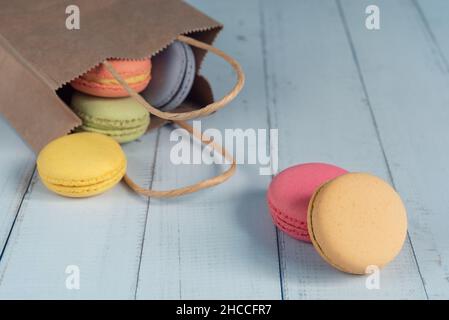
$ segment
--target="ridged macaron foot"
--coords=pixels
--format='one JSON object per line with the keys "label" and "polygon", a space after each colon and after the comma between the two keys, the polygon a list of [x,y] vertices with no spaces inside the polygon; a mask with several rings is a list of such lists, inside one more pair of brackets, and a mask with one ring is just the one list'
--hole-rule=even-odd
{"label": "ridged macaron foot", "polygon": [[406,210],[400,197],[390,185],[378,177],[365,173],[348,173],[323,184],[315,193],[310,202],[308,212],[308,229],[314,246],[323,259],[336,268],[344,272],[355,274],[364,274],[373,267],[381,268],[394,259],[401,249],[406,238],[407,226]]}
{"label": "ridged macaron foot", "polygon": [[310,242],[307,226],[307,212],[310,199],[318,187],[324,183],[340,175],[347,173],[347,171],[334,165],[322,163],[306,163],[287,168],[274,177],[269,187],[267,194],[267,199],[268,205],[273,221],[278,228],[292,237],[299,240]]}
{"label": "ridged macaron foot", "polygon": [[[127,97],[129,96],[128,92],[124,89],[103,64],[99,65],[71,82],[71,86],[78,91],[95,96],[115,98],[118,97]],[[129,86],[137,92],[143,91],[148,85],[151,79],[151,70],[152,66],[150,58],[146,58],[141,60],[130,60],[110,59],[108,61],[126,82]]]}
{"label": "ridged macaron foot", "polygon": [[64,136],[53,141],[43,148],[39,154],[37,160],[37,167],[38,173],[44,185],[50,190],[63,196],[76,198],[93,196],[105,192],[117,184],[123,177],[126,171],[127,162],[126,157],[119,144],[114,140],[104,135],[93,133],[76,133],[70,135]]}
{"label": "ridged macaron foot", "polygon": [[146,109],[131,97],[111,99],[91,96],[80,93],[75,93],[72,97],[71,106],[75,113],[79,116],[83,123],[79,129],[86,131],[99,133],[107,135],[114,139],[120,143],[124,143],[132,141],[142,136],[146,131],[150,122],[150,115]]}

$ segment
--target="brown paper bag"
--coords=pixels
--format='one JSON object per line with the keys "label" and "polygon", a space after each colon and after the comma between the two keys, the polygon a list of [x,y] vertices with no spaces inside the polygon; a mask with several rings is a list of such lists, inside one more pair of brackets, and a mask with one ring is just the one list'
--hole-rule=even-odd
{"label": "brown paper bag", "polygon": [[[116,58],[139,59],[156,53],[167,46],[181,34],[186,34],[210,45],[221,28],[220,24],[183,2],[172,0],[136,0],[128,1],[106,0],[72,0],[68,1],[54,0],[37,1],[21,0],[0,0],[0,111],[36,153],[50,141],[67,133],[80,124],[80,120],[55,93],[58,89],[108,58]],[[212,102],[212,94],[206,79],[198,75],[187,104],[194,107]],[[66,28],[66,6],[76,4],[80,9],[80,30],[70,30]],[[198,68],[206,52],[194,48]],[[153,125],[162,123],[156,120]]]}
{"label": "brown paper bag", "polygon": [[[210,46],[222,27],[220,23],[203,14],[184,2],[176,0],[39,0],[0,0],[0,111],[3,115],[36,153],[51,141],[70,132],[81,124],[81,120],[73,113],[64,100],[64,96],[70,96],[71,87],[66,84],[102,62],[110,68],[105,60],[110,58],[139,59],[158,53],[176,39],[186,42],[193,47],[197,66],[197,74],[191,93],[184,104],[172,113],[164,113],[152,107],[126,85],[111,68],[110,71],[131,95],[153,113],[151,129],[169,120],[173,121],[189,119],[216,111],[235,97],[243,85],[243,74],[237,62],[220,51]],[[213,102],[213,95],[207,80],[198,74],[198,70],[206,52],[202,49],[210,50],[227,60],[239,75],[238,83],[230,93],[218,102]],[[235,171],[235,160],[230,169],[221,176],[201,182],[194,186],[163,192],[141,190],[126,176],[125,181],[137,192],[147,195],[168,197],[188,193],[217,184],[227,179]],[[80,30],[68,30],[66,26],[66,7],[74,4],[80,8]],[[211,144],[215,149],[230,158],[220,146]],[[206,104],[210,104],[201,111],[195,109]],[[199,139],[206,140],[200,134],[192,132]],[[185,123],[177,123],[188,129]]]}

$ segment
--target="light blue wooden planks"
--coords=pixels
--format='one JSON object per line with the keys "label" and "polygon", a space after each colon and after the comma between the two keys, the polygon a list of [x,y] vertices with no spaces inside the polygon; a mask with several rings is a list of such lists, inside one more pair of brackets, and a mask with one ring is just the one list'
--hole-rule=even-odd
{"label": "light blue wooden planks", "polygon": [[[133,195],[123,184],[99,197],[79,200],[65,199],[49,193],[35,177],[24,199],[34,165],[33,155],[2,119],[0,126],[0,249],[8,237],[16,212],[20,210],[0,264],[0,298],[183,298],[187,299],[264,298],[308,299],[315,298],[449,298],[449,292],[449,223],[446,196],[449,178],[448,159],[449,84],[447,62],[449,58],[448,22],[445,14],[449,9],[449,4],[444,0],[419,1],[419,7],[412,1],[342,1],[340,8],[336,1],[205,1],[195,0],[190,2],[224,23],[226,27],[215,44],[240,59],[247,74],[247,86],[241,96],[227,108],[202,121],[203,128],[279,128],[280,169],[300,162],[317,161],[331,162],[353,171],[368,171],[390,180],[389,169],[396,187],[405,200],[410,220],[410,237],[398,258],[381,272],[381,290],[365,289],[365,277],[345,275],[327,266],[310,246],[280,234],[278,244],[275,230],[268,215],[264,197],[270,178],[258,175],[259,165],[240,165],[236,176],[222,186],[175,200],[149,200]],[[216,166],[175,166],[170,163],[169,153],[173,143],[169,142],[170,128],[163,128],[160,132],[147,135],[141,141],[125,146],[130,166],[130,175],[144,186],[163,189],[189,184],[219,173],[223,168]],[[202,71],[209,77],[218,97],[233,84],[232,72],[216,58],[208,57]],[[376,3],[381,8],[381,30],[372,32],[364,29],[365,6]],[[80,266],[80,290],[68,290],[65,285],[67,265]]]}
{"label": "light blue wooden planks", "polygon": [[[416,256],[429,298],[449,298],[449,228],[447,192],[449,185],[449,153],[448,149],[449,143],[449,77],[438,49],[417,7],[410,1],[377,1],[382,13],[381,32],[371,32],[359,27],[360,23],[355,14],[368,4],[368,0],[355,3],[344,1],[344,12],[346,16],[371,102],[396,187],[404,198],[409,214],[409,230]],[[447,43],[445,30],[440,28],[442,21],[441,16],[437,19],[434,10],[448,10],[449,6],[434,1],[426,2],[422,1],[421,5],[426,13],[426,8],[434,13],[429,15],[428,22],[432,29],[433,21],[442,43]]]}
{"label": "light blue wooden planks", "polygon": [[[280,167],[284,168],[297,163],[308,162],[330,162],[353,171],[367,171],[389,180],[388,171],[368,103],[362,87],[336,3],[332,1],[283,1],[281,5],[271,1],[263,1],[264,32],[266,36],[266,46],[268,86],[272,126],[280,129]],[[380,272],[380,290],[368,290],[365,285],[366,277],[346,275],[327,266],[310,245],[292,239],[282,234],[279,240],[284,295],[286,299],[336,298],[340,299],[399,298],[426,298],[422,283],[409,241],[405,245],[400,256]],[[351,13],[360,24],[351,28],[364,28],[364,10]]]}
{"label": "light blue wooden planks", "polygon": [[34,156],[28,147],[21,140],[13,129],[9,126],[4,118],[0,117],[0,209],[0,253],[1,253],[9,234],[22,201],[31,179],[34,169]]}
{"label": "light blue wooden planks", "polygon": [[424,1],[420,0],[412,0],[413,4],[418,12],[423,28],[427,34],[426,37],[430,44],[429,45],[439,57],[433,61],[440,65],[443,70],[446,69],[446,72],[449,72],[449,42],[448,38],[449,32],[448,14],[449,12],[449,2],[444,0],[428,0]]}
{"label": "light blue wooden planks", "polygon": [[[137,298],[190,299],[222,299],[229,298],[242,299],[281,299],[276,235],[265,205],[265,192],[271,177],[258,175],[259,166],[253,165],[240,165],[237,174],[226,183],[213,189],[169,201],[151,200],[138,286]],[[246,73],[248,86],[237,99],[225,109],[202,121],[203,128],[231,129],[238,128],[267,128],[267,116],[264,83],[263,63],[258,1],[189,1],[225,24],[225,28],[215,45],[236,57],[241,63]],[[155,171],[154,188],[165,189],[187,185],[217,174],[226,168],[218,166],[183,165],[175,166],[170,163],[169,155],[170,149],[174,144],[169,142],[169,128],[163,128],[161,134]],[[209,55],[202,71],[210,80],[217,97],[221,96],[233,85],[234,77],[229,67],[216,58]],[[255,145],[249,145],[250,152],[255,152]]]}
{"label": "light blue wooden planks", "polygon": [[[144,228],[148,205],[147,200],[133,194],[123,183],[103,195],[86,199],[67,199],[47,191],[36,177],[29,192],[23,203],[0,265],[0,298],[22,298],[45,299],[50,298],[65,299],[134,298]],[[151,164],[154,160],[156,133],[145,135],[142,141],[129,144],[125,147],[129,162],[129,173],[140,183],[147,186],[151,179]],[[66,280],[72,273],[66,274],[67,266],[76,266],[80,272],[80,290],[66,288]]]}

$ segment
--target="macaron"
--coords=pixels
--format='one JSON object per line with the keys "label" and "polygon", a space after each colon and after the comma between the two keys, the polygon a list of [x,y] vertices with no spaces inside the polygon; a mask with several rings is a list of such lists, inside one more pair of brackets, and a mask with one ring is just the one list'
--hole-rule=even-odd
{"label": "macaron", "polygon": [[146,131],[150,122],[150,115],[146,109],[131,97],[111,99],[107,98],[97,97],[75,92],[72,97],[71,106],[74,111],[79,117],[83,123],[79,130],[104,134],[114,139],[121,144],[135,140],[143,135]]}
{"label": "macaron", "polygon": [[307,222],[307,214],[309,202],[312,196],[318,187],[324,183],[340,175],[347,173],[347,171],[334,165],[322,163],[306,163],[293,166],[284,170],[274,177],[268,189],[267,196],[267,202],[274,224],[281,230],[293,238],[307,242],[311,241],[308,233]]}
{"label": "macaron", "polygon": [[[106,68],[103,64],[99,65],[71,82],[72,87],[81,92],[95,96],[113,98],[130,96],[127,92]],[[152,66],[150,58],[146,58],[141,60],[126,60],[112,59],[108,60],[115,69],[131,88],[138,92],[143,91],[149,84],[151,77],[151,68]]]}
{"label": "macaron", "polygon": [[196,70],[195,56],[192,49],[189,45],[175,40],[171,45],[152,58],[153,64],[153,68],[152,72],[153,78],[150,84],[141,94],[150,104],[164,111],[169,111],[175,109],[184,102],[190,92],[194,82]]}
{"label": "macaron", "polygon": [[64,136],[53,141],[43,148],[39,154],[37,160],[37,170],[43,184],[50,190],[63,196],[76,198],[93,196],[104,192],[116,185],[122,178],[126,171],[127,161],[125,155],[120,146],[116,141],[104,135],[93,133],[77,133]]}
{"label": "macaron", "polygon": [[314,194],[310,202],[308,210],[308,229],[313,245],[324,260],[337,269],[352,274],[364,274],[374,266],[380,268],[392,261],[400,251],[406,238],[407,228],[407,219],[406,210],[400,197],[390,185],[378,177],[365,173],[349,173],[338,177],[322,185]]}

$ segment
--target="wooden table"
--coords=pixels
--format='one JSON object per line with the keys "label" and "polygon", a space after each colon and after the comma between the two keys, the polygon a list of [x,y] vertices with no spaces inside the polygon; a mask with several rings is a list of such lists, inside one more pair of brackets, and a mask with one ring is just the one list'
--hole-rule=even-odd
{"label": "wooden table", "polygon": [[[265,299],[360,298],[407,298],[432,299],[449,298],[449,62],[449,0],[321,1],[194,0],[190,2],[226,25],[215,45],[238,58],[247,73],[247,85],[241,95],[227,108],[202,121],[203,128],[279,129],[279,169],[303,162],[330,162],[353,171],[371,172],[391,182],[402,196],[408,210],[409,224],[408,238],[398,258],[380,272],[380,289],[366,289],[366,277],[342,274],[326,265],[310,245],[292,239],[274,228],[265,203],[265,193],[272,176],[259,176],[259,165],[240,165],[236,176],[220,187],[172,200],[147,199],[135,195],[123,184],[98,197],[76,200],[59,197],[46,190],[36,175],[34,155],[4,120],[0,119],[0,298],[33,298],[214,299],[237,298]],[[168,157],[173,144],[169,139],[171,128],[166,127],[124,147],[129,159],[130,175],[144,186],[163,189],[190,183],[218,173],[220,166],[172,165]],[[218,97],[232,85],[232,72],[219,60],[210,55],[201,71],[210,78]],[[373,31],[365,27],[365,8],[371,4],[379,5],[381,29]],[[65,282],[79,270],[80,288],[68,289]],[[249,145],[247,152],[256,152],[256,145]]]}

